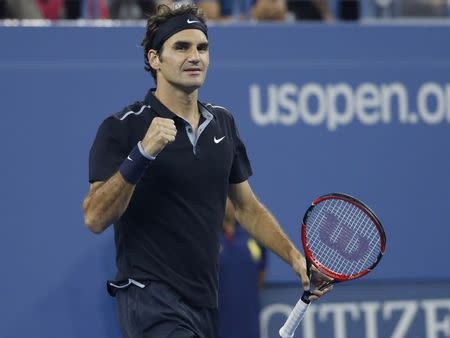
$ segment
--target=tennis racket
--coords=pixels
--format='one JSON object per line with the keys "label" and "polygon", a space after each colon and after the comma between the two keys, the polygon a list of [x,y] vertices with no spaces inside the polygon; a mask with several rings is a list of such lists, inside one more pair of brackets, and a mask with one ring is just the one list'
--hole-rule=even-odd
{"label": "tennis racket", "polygon": [[[386,240],[385,233],[381,223],[374,213],[362,202],[348,195],[339,193],[332,193],[317,198],[307,210],[304,216],[301,231],[301,238],[306,260],[308,276],[310,275],[311,264],[321,273],[332,279],[319,289],[323,289],[334,283],[351,280],[362,277],[374,269],[384,255]],[[284,338],[292,338],[296,329],[303,318],[310,304],[309,297],[311,293],[305,290],[302,296],[279,331],[280,336]]]}

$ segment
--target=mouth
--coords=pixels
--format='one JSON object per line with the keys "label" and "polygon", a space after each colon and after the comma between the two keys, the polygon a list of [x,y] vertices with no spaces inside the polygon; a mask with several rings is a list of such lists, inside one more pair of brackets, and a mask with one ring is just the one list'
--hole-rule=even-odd
{"label": "mouth", "polygon": [[199,68],[188,68],[183,71],[186,72],[191,75],[197,75],[201,73],[203,71]]}

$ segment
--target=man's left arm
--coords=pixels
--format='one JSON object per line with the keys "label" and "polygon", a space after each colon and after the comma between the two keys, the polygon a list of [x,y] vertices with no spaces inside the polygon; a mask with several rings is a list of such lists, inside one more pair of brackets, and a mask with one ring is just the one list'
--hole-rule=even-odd
{"label": "man's left arm", "polygon": [[[248,182],[246,181],[236,184],[230,184],[229,196],[236,210],[236,218],[241,225],[247,230],[249,234],[259,242],[277,255],[292,267],[295,272],[300,276],[304,290],[309,290],[310,286],[310,281],[307,272],[305,258],[296,248],[284,232],[277,221],[268,210],[257,198],[253,192]],[[317,289],[312,291],[311,300],[316,299],[331,290],[328,288],[322,291]]]}
{"label": "man's left arm", "polygon": [[301,276],[303,287],[309,289],[309,279],[306,272],[306,266],[305,259],[295,247],[281,228],[279,224],[265,206],[257,199],[250,186],[247,180],[241,183],[230,185],[229,196],[236,210],[236,218],[241,225],[245,228],[250,235],[263,245],[276,254],[292,267]]}

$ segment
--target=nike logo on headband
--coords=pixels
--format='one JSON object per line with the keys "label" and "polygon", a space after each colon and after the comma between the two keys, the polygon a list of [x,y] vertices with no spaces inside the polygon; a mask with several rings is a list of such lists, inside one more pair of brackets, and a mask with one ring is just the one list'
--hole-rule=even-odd
{"label": "nike logo on headband", "polygon": [[187,23],[190,24],[194,23],[198,23],[199,21],[187,19]]}

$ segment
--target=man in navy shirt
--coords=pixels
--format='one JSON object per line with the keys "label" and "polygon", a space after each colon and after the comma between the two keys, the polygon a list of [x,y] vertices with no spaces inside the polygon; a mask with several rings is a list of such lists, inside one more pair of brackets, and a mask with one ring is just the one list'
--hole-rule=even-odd
{"label": "man in navy shirt", "polygon": [[[124,337],[192,337],[217,338],[217,305],[219,237],[221,232],[226,198],[230,197],[236,209],[236,218],[252,236],[286,261],[300,275],[304,289],[310,287],[304,258],[289,240],[271,214],[256,198],[247,180],[252,172],[245,148],[237,130],[232,114],[224,108],[198,101],[198,91],[205,79],[209,63],[208,34],[204,16],[194,5],[183,6],[173,10],[162,4],[148,21],[143,44],[146,68],[155,79],[156,89],[150,90],[144,99],[105,119],[99,128],[90,152],[89,165],[90,189],[83,203],[85,223],[92,232],[101,234],[109,225],[114,224],[117,273],[115,280],[108,282],[108,291],[117,297],[120,324]],[[316,290],[310,299],[316,299],[330,290]],[[318,286],[325,281],[320,278],[314,278]]]}
{"label": "man in navy shirt", "polygon": [[266,264],[266,249],[254,240],[236,221],[234,208],[231,201],[227,200],[223,225],[223,233],[220,240],[219,269],[219,338],[260,338],[259,323],[260,301],[259,302],[260,292],[264,284]]}

